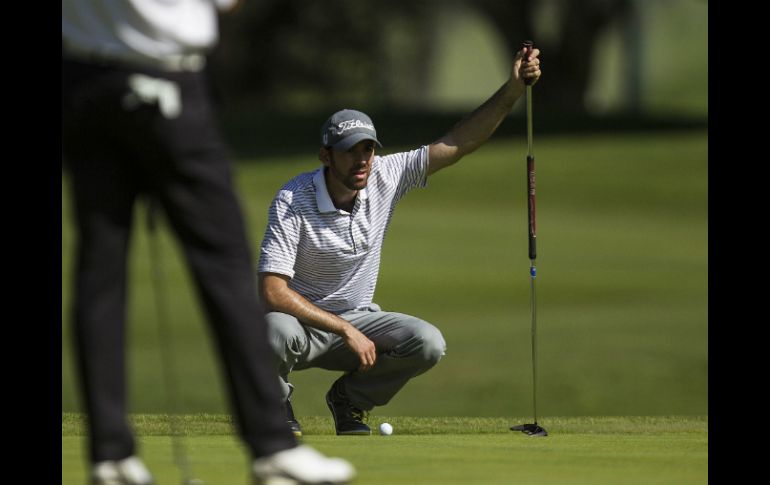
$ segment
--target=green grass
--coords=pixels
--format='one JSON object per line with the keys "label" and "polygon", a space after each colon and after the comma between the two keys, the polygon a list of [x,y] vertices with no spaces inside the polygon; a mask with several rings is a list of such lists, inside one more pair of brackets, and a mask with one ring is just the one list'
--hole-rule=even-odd
{"label": "green grass", "polygon": [[[708,482],[707,452],[708,419],[704,417],[661,416],[655,417],[562,417],[540,420],[551,434],[545,438],[533,438],[507,429],[512,425],[524,422],[527,418],[402,417],[378,415],[372,417],[371,423],[390,422],[395,428],[393,436],[339,437],[333,435],[329,416],[301,416],[305,434],[303,441],[329,455],[344,457],[353,463],[359,474],[356,484],[469,484],[599,484],[703,484]],[[231,432],[229,416],[202,414],[184,416],[185,440],[195,476],[209,485],[226,484],[246,484],[248,458]],[[140,452],[161,483],[177,483],[181,479],[173,461],[167,417],[159,415],[134,415],[132,422],[139,436]],[[62,417],[62,485],[84,483],[83,430],[80,415],[64,413]]]}
{"label": "green grass", "polygon": [[[538,304],[539,359],[538,410],[541,416],[708,415],[708,139],[706,133],[555,136],[537,138]],[[376,410],[390,416],[528,416],[531,412],[530,328],[524,159],[527,151],[524,139],[494,139],[458,164],[430,178],[428,188],[410,193],[397,207],[385,244],[375,301],[386,309],[414,314],[439,326],[448,342],[448,353],[435,368],[413,380],[388,405]],[[184,413],[225,413],[227,408],[204,322],[176,244],[166,231],[161,232],[180,389]],[[142,210],[139,206],[130,263],[129,324],[131,413],[162,413],[167,409],[159,369],[160,361]],[[252,248],[255,255],[263,233],[268,203],[281,184],[295,174],[318,166],[314,153],[304,157],[243,161],[235,167],[235,178],[247,219]],[[62,186],[62,411],[78,411],[68,325],[73,238],[66,174]],[[327,412],[323,396],[337,373],[314,369],[293,373],[295,410],[299,415],[324,416]]]}

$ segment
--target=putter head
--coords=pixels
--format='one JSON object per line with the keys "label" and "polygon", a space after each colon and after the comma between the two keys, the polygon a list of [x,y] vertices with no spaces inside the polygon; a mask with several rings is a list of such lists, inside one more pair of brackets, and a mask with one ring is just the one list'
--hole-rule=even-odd
{"label": "putter head", "polygon": [[535,423],[531,423],[529,424],[524,424],[511,427],[510,429],[514,431],[520,431],[530,436],[536,436],[541,437],[548,436],[547,431],[543,428]]}

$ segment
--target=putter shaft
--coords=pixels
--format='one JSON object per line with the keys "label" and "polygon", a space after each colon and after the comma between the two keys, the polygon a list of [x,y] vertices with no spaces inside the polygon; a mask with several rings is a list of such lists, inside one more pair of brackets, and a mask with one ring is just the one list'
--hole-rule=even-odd
{"label": "putter shaft", "polygon": [[525,90],[526,88],[526,105],[527,127],[527,137],[528,153],[528,157],[534,157],[533,150],[533,129],[531,121],[532,119],[532,96],[531,92],[532,88],[531,85],[527,84]]}
{"label": "putter shaft", "polygon": [[536,196],[535,160],[533,150],[532,93],[532,85],[526,84],[526,93],[527,133],[528,154],[527,159],[528,218],[528,234],[530,266],[530,276],[531,340],[533,383],[533,406],[534,424],[537,425],[537,358],[536,291]]}
{"label": "putter shaft", "polygon": [[[528,206],[528,233],[530,268],[531,341],[533,386],[533,411],[534,423],[517,426],[510,429],[522,431],[531,436],[547,436],[547,432],[537,424],[537,323],[536,292],[536,190],[535,161],[533,147],[533,122],[532,99],[532,87],[530,83],[525,81],[527,138],[527,184]],[[531,41],[526,41],[523,45],[527,53],[531,52],[533,45]]]}
{"label": "putter shaft", "polygon": [[530,273],[531,291],[530,295],[531,319],[531,341],[532,363],[533,385],[533,410],[534,424],[537,425],[537,347],[536,300],[536,286],[535,282],[536,278],[536,271],[535,260],[531,259]]}

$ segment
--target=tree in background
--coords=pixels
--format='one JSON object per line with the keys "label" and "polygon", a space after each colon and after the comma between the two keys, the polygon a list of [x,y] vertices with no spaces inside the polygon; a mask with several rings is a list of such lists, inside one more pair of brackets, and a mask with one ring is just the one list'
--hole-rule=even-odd
{"label": "tree in background", "polygon": [[579,1],[557,0],[521,0],[515,1],[479,0],[471,3],[486,15],[490,22],[506,40],[506,46],[517,48],[522,39],[532,39],[544,52],[541,58],[547,73],[538,87],[538,110],[582,114],[586,112],[585,95],[588,89],[599,35],[615,21],[628,22],[633,11],[633,0],[583,0]]}
{"label": "tree in background", "polygon": [[[340,0],[269,0],[244,3],[237,15],[223,19],[221,44],[212,58],[219,76],[220,95],[232,105],[250,102],[278,109],[293,110],[316,109],[341,103],[371,106],[392,101],[397,96],[393,87],[407,84],[411,89],[424,84],[425,58],[429,57],[430,9],[437,7],[433,1],[377,0],[372,1]],[[408,68],[415,70],[406,80],[397,75]]]}
{"label": "tree in background", "polygon": [[613,21],[627,22],[634,13],[633,0],[383,0],[266,0],[243,2],[237,14],[222,20],[222,41],[212,57],[220,95],[227,108],[252,105],[268,109],[288,111],[324,111],[328,106],[355,105],[368,109],[413,107],[426,108],[420,101],[428,98],[431,60],[436,50],[435,34],[439,28],[437,11],[459,5],[475,9],[487,18],[503,39],[511,57],[523,39],[533,39],[544,52],[542,59],[547,72],[539,86],[539,110],[581,114],[586,110],[584,100],[598,37]]}

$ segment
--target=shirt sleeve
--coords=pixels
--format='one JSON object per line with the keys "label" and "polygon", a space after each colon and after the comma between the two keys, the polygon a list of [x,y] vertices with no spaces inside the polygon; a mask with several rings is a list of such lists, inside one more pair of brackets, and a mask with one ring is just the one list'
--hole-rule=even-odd
{"label": "shirt sleeve", "polygon": [[290,203],[283,199],[279,194],[273,201],[268,211],[268,222],[260,249],[260,257],[258,267],[258,272],[264,272],[277,273],[293,277],[295,273],[294,268],[300,236],[301,219],[292,208]]}
{"label": "shirt sleeve", "polygon": [[394,201],[398,201],[410,191],[415,188],[422,188],[427,185],[428,159],[428,147],[427,145],[411,151],[392,154],[382,157],[381,162],[384,175],[396,184],[396,189]]}

